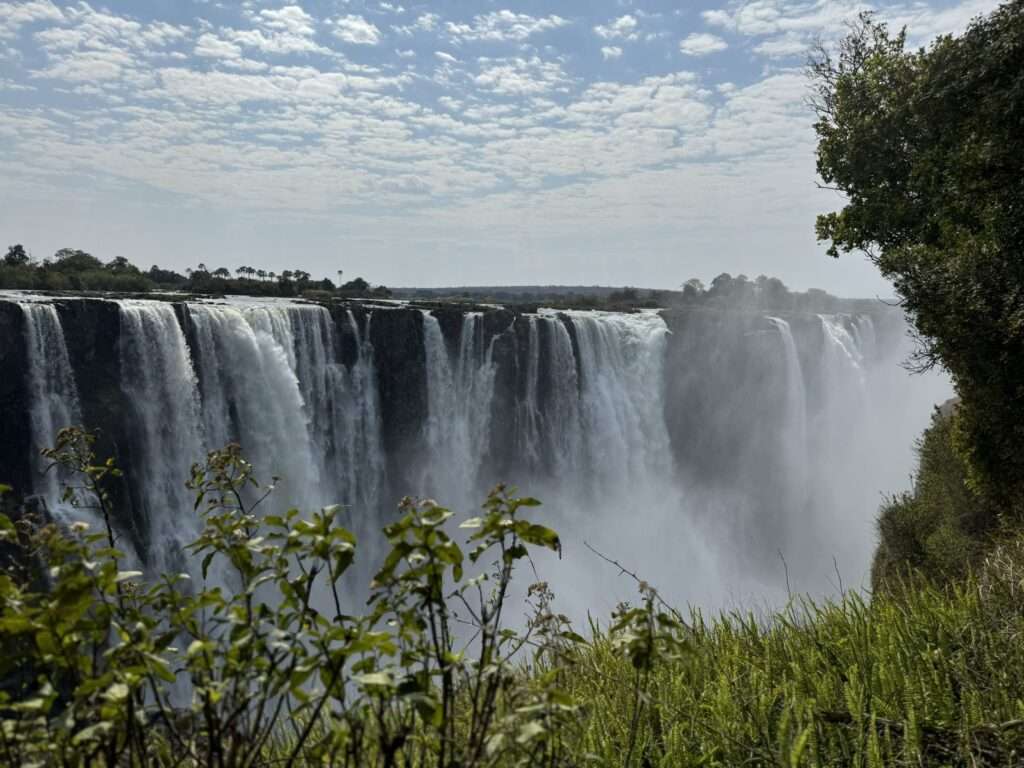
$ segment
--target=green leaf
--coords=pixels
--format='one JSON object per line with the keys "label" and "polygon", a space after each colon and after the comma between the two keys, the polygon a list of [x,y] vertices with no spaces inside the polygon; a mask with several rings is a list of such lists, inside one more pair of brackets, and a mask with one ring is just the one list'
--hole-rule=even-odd
{"label": "green leaf", "polygon": [[389,688],[394,686],[394,681],[390,673],[381,671],[363,674],[356,677],[357,682],[366,687],[387,687]]}

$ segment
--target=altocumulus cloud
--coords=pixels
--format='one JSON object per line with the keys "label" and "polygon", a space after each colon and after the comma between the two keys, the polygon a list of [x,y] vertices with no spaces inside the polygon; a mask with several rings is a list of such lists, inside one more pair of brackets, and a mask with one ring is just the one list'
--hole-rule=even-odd
{"label": "altocumulus cloud", "polygon": [[729,47],[725,40],[716,35],[708,33],[694,33],[689,35],[679,42],[679,48],[682,53],[689,56],[701,56],[726,50]]}
{"label": "altocumulus cloud", "polygon": [[380,31],[375,25],[359,15],[345,15],[334,20],[332,24],[334,36],[347,43],[362,45],[376,45],[382,40]]}

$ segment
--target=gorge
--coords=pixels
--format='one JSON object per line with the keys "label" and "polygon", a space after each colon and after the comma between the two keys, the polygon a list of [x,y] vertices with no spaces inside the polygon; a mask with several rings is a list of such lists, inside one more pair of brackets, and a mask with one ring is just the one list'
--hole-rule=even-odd
{"label": "gorge", "polygon": [[635,590],[583,548],[584,541],[630,565],[677,600],[712,607],[784,598],[788,589],[822,593],[864,584],[874,540],[874,516],[883,495],[906,487],[913,464],[912,445],[935,405],[949,396],[949,384],[938,375],[912,376],[899,366],[911,349],[901,311],[879,302],[825,313],[760,311],[741,307],[685,308],[624,313],[353,301],[322,304],[267,299],[189,300],[54,298],[12,293],[0,298],[0,480],[65,520],[86,514],[61,505],[58,479],[37,456],[59,427],[78,423],[100,430],[99,456],[113,456],[126,475],[117,492],[118,530],[143,566],[156,572],[190,568],[182,549],[200,530],[184,480],[207,451],[237,440],[263,480],[279,475],[274,499],[304,509],[335,503],[349,506],[349,524],[372,551],[373,536],[403,494],[432,497],[466,517],[494,482],[505,481],[544,501],[543,516],[564,536],[565,558],[536,564],[571,606],[609,607]]}

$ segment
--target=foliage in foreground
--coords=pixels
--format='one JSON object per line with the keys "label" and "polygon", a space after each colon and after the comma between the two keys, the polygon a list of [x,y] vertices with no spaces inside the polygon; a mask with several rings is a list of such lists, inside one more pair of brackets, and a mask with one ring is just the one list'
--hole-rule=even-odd
{"label": "foliage in foreground", "polygon": [[[908,585],[867,602],[851,594],[837,604],[796,603],[766,622],[750,616],[682,617],[641,581],[638,605],[620,607],[609,625],[583,640],[551,609],[552,593],[542,583],[528,590],[532,610],[521,631],[505,624],[513,573],[533,545],[558,549],[555,533],[521,516],[537,502],[496,489],[478,517],[462,523],[468,554],[449,531],[451,513],[432,502],[406,501],[385,532],[391,549],[375,575],[366,616],[346,614],[340,586],[355,557],[355,538],[338,524],[338,510],[256,514],[267,494],[234,446],[194,468],[191,484],[207,525],[192,549],[205,574],[201,584],[170,575],[155,585],[124,569],[112,533],[0,520],[4,541],[21,545],[21,566],[0,576],[0,763],[7,765],[120,766],[625,766],[758,766],[1021,765],[1024,744],[1024,542],[1004,545],[971,577],[948,590]],[[68,497],[110,519],[104,482],[117,469],[94,459],[88,433],[66,429],[49,457],[77,477]]]}

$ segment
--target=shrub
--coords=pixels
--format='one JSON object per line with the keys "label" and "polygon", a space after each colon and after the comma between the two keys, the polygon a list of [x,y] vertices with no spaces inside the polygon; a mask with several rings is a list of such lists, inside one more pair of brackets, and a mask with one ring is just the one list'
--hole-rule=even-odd
{"label": "shrub", "polygon": [[[328,507],[305,517],[295,508],[280,515],[254,513],[271,490],[260,485],[235,445],[210,454],[189,480],[206,525],[191,551],[202,563],[203,584],[172,573],[147,584],[139,572],[122,569],[103,484],[117,468],[94,460],[91,434],[68,428],[47,456],[78,478],[66,502],[99,509],[106,531],[0,519],[3,539],[22,545],[24,568],[0,575],[1,678],[9,683],[0,695],[0,753],[9,765],[127,765],[258,766],[262,765],[491,766],[499,753],[504,765],[565,765],[563,734],[569,732],[577,709],[561,690],[570,635],[549,609],[550,594],[543,586],[531,590],[534,612],[522,633],[504,627],[503,613],[514,568],[533,545],[558,549],[557,534],[520,516],[537,502],[499,487],[488,497],[481,516],[463,523],[470,548],[468,556],[444,528],[452,513],[431,501],[403,500],[399,518],[384,530],[391,548],[372,584],[369,615],[351,616],[342,611],[341,584],[356,555],[355,537],[338,523],[339,507]],[[461,650],[457,620],[468,622],[472,644]],[[479,569],[472,579],[463,578],[467,566]],[[456,616],[454,605],[464,606],[467,616]],[[530,648],[530,660],[515,657]]]}

